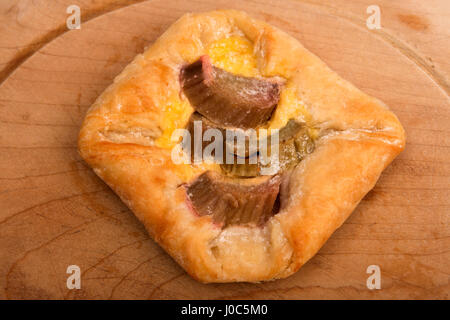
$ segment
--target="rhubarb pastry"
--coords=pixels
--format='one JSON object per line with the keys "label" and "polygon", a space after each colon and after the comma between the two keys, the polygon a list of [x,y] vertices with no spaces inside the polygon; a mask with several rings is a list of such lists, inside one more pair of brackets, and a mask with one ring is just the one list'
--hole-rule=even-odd
{"label": "rhubarb pastry", "polygon": [[[137,56],[99,97],[88,111],[79,136],[79,151],[98,176],[112,188],[145,226],[152,238],[166,250],[191,276],[203,282],[255,282],[287,277],[295,272],[313,256],[331,235],[346,219],[376,182],[383,170],[405,147],[405,133],[397,118],[384,103],[362,92],[330,70],[320,59],[308,51],[295,39],[278,29],[238,11],[216,11],[184,15],[142,54]],[[215,135],[205,139],[207,132],[222,133],[244,133],[243,148],[228,138],[220,139]],[[213,141],[217,147],[208,159],[196,159],[196,151],[204,152]],[[265,157],[261,147],[265,141],[267,146]],[[176,135],[181,128],[184,136]],[[256,136],[244,135],[256,131]]]}

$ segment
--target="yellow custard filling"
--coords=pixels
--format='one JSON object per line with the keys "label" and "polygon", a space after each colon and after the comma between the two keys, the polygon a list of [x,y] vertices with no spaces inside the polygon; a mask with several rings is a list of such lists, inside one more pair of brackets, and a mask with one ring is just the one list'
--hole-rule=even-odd
{"label": "yellow custard filling", "polygon": [[212,43],[206,48],[206,54],[210,57],[213,64],[215,66],[231,73],[250,77],[261,76],[257,66],[257,61],[254,52],[253,43],[244,37],[238,36],[230,36],[230,37],[219,40]]}
{"label": "yellow custard filling", "polygon": [[172,133],[173,135],[174,130],[184,128],[189,119],[190,116],[194,110],[193,109],[187,100],[181,100],[178,94],[174,94],[167,100],[169,101],[163,108],[163,114],[162,121],[160,125],[162,130],[162,135],[155,141],[155,145],[161,148],[171,148],[175,146],[177,142],[171,141]]}

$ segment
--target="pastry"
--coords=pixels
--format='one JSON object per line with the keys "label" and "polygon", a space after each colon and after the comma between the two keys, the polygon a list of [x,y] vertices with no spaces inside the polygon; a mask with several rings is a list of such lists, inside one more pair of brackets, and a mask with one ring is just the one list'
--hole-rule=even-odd
{"label": "pastry", "polygon": [[[405,147],[405,133],[399,121],[384,103],[362,92],[330,70],[320,59],[308,51],[294,38],[264,22],[253,19],[243,12],[226,10],[184,15],[142,54],[137,56],[91,106],[82,125],[78,142],[80,154],[99,176],[114,190],[145,226],[152,238],[164,248],[191,276],[203,282],[254,282],[284,278],[294,273],[316,253],[331,235],[346,219],[369,190],[374,186],[382,171]],[[268,130],[268,135],[257,135],[257,149],[246,136],[244,154],[232,147],[221,153],[215,151],[211,154],[216,161],[193,161],[191,143],[183,144],[175,134],[181,128],[193,134],[193,119],[216,132],[249,132],[254,129]],[[259,142],[268,140],[278,142],[267,149],[268,157],[264,157]],[[208,147],[202,140],[196,146],[202,152]],[[219,163],[229,155],[236,163]],[[216,145],[228,146],[229,140],[225,139]],[[174,161],[175,154],[185,161]]]}

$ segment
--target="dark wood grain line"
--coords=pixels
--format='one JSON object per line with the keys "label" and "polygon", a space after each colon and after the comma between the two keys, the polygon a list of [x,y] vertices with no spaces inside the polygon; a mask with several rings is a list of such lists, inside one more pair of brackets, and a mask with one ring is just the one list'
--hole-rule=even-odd
{"label": "dark wood grain line", "polygon": [[0,180],[15,181],[19,180],[23,180],[35,178],[40,178],[54,176],[61,175],[69,173],[84,171],[86,171],[90,170],[90,168],[84,167],[83,168],[71,170],[64,171],[47,174],[35,175],[30,175],[19,177],[14,178],[10,178],[0,177]]}
{"label": "dark wood grain line", "polygon": [[[0,72],[0,86],[13,72],[33,55],[46,45],[64,33],[71,31],[67,29],[66,22],[64,19],[61,24],[54,29],[41,36],[32,43],[25,46],[8,62],[6,64]],[[100,8],[88,10],[82,10],[81,20],[82,24],[94,19],[102,15],[128,6],[145,1],[146,0],[133,0],[132,2],[128,1],[116,1],[106,6]]]}
{"label": "dark wood grain line", "polygon": [[0,225],[4,224],[11,220],[12,219],[17,217],[39,207],[49,204],[54,202],[67,200],[86,195],[91,194],[99,193],[102,192],[109,191],[108,189],[104,188],[103,189],[89,192],[84,192],[82,193],[60,198],[54,199],[34,205],[25,209],[15,213],[7,217],[1,221],[0,220]]}
{"label": "dark wood grain line", "polygon": [[[95,263],[86,269],[81,273],[81,278],[85,280],[91,279],[95,279],[93,278],[84,278],[84,274],[85,275],[91,270],[95,268],[109,258],[113,256],[118,252],[123,249],[139,243],[146,241],[151,239],[147,237],[147,238],[134,241],[133,242],[122,245],[112,251],[108,254],[102,257]],[[64,299],[67,299],[71,292],[70,290],[65,296],[64,294]],[[121,277],[112,277],[109,279],[119,278]]]}
{"label": "dark wood grain line", "polygon": [[115,284],[113,288],[112,287],[111,292],[108,298],[108,300],[114,299],[113,298],[114,294],[116,290],[119,286],[121,284],[127,279],[129,275],[136,271],[141,267],[152,260],[157,257],[165,254],[165,252],[161,252],[146,260],[141,262],[131,269],[123,276],[121,277],[119,282]]}
{"label": "dark wood grain line", "polygon": [[148,300],[152,299],[154,295],[157,291],[162,289],[165,286],[177,279],[187,274],[184,272],[181,273],[176,275],[162,282],[153,289],[147,298],[147,300]]}
{"label": "dark wood grain line", "polygon": [[79,128],[79,125],[67,124],[55,124],[47,123],[49,124],[43,123],[39,124],[41,123],[22,122],[18,122],[10,121],[0,120],[0,123],[10,124],[15,125],[26,126],[30,126],[49,127],[60,127],[75,128]]}
{"label": "dark wood grain line", "polygon": [[50,239],[47,241],[36,247],[26,251],[22,256],[22,257],[15,261],[10,268],[6,274],[6,281],[5,290],[6,298],[9,299],[8,291],[10,283],[10,277],[13,271],[20,263],[26,259],[28,255],[45,247],[57,240],[63,237],[72,231],[81,227],[84,226],[88,225],[94,222],[106,218],[102,216],[92,220],[86,221],[67,230]]}

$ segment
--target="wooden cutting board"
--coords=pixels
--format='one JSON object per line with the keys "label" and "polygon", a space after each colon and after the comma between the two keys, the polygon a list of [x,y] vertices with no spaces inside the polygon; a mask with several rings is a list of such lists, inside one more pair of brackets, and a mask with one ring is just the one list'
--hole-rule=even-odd
{"label": "wooden cutting board", "polygon": [[[154,0],[119,9],[83,23],[81,29],[66,32],[43,47],[15,70],[0,86],[0,298],[62,298],[75,299],[94,298],[184,299],[208,298],[225,299],[406,298],[449,298],[450,138],[447,126],[450,122],[450,89],[445,71],[438,70],[411,47],[385,30],[369,30],[366,26],[367,13],[355,16],[331,7],[314,3],[283,1],[206,1]],[[192,279],[157,245],[149,238],[142,226],[115,194],[90,170],[77,154],[76,141],[81,122],[89,106],[133,57],[156,39],[170,24],[187,11],[204,11],[219,8],[240,8],[290,33],[341,75],[363,90],[387,103],[403,123],[408,137],[406,150],[388,167],[373,190],[367,195],[349,219],[330,239],[314,258],[289,279],[257,284],[201,284]],[[69,290],[66,286],[68,265],[78,265],[81,270],[81,289]],[[368,290],[366,268],[377,264],[381,270],[381,290]],[[409,18],[415,28],[422,21],[417,17]]]}

